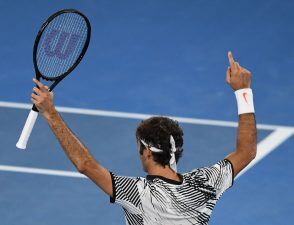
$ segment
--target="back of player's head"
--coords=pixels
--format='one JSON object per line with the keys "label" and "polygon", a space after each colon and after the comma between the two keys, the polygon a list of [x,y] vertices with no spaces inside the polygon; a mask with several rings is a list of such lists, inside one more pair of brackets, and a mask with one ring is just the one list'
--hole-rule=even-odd
{"label": "back of player's head", "polygon": [[176,151],[175,153],[176,163],[182,155],[183,150],[182,145],[183,147],[183,131],[178,122],[169,118],[165,117],[152,117],[142,121],[138,126],[136,132],[136,137],[139,144],[140,154],[142,154],[145,147],[141,140],[148,144],[148,146],[157,148],[162,150],[162,152],[152,152],[153,158],[154,161],[163,166],[168,165],[170,161],[171,157],[171,153],[172,145],[171,147],[170,137],[172,136],[175,142]]}

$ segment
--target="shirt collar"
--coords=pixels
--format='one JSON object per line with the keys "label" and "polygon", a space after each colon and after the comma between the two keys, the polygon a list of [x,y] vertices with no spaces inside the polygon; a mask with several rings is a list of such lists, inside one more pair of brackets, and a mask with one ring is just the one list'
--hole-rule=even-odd
{"label": "shirt collar", "polygon": [[156,175],[147,175],[146,178],[147,180],[152,181],[157,178],[162,180],[168,183],[172,184],[181,185],[183,182],[183,176],[180,174],[176,174],[179,176],[180,180],[180,181],[170,179],[162,176]]}

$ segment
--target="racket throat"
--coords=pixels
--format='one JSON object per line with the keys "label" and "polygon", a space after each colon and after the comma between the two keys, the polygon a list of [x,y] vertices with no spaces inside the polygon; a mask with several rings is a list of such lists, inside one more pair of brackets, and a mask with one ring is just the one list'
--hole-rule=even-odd
{"label": "racket throat", "polygon": [[36,106],[35,103],[32,108],[33,111],[38,112],[39,112],[39,111]]}

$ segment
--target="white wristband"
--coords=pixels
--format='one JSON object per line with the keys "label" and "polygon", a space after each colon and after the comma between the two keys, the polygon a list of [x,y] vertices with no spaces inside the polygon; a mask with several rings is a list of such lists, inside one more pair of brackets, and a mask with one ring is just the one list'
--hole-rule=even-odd
{"label": "white wristband", "polygon": [[246,113],[254,113],[253,95],[252,90],[253,89],[247,88],[243,89],[240,89],[236,91],[235,90],[235,94],[237,101],[238,111],[238,115]]}

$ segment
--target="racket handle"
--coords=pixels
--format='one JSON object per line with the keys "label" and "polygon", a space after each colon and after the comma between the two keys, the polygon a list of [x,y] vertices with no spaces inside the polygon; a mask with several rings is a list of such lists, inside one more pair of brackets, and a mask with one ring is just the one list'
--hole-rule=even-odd
{"label": "racket handle", "polygon": [[26,146],[31,133],[35,123],[38,116],[38,112],[37,112],[32,109],[29,114],[27,118],[26,122],[23,129],[18,141],[16,145],[17,148],[22,149],[26,149]]}

